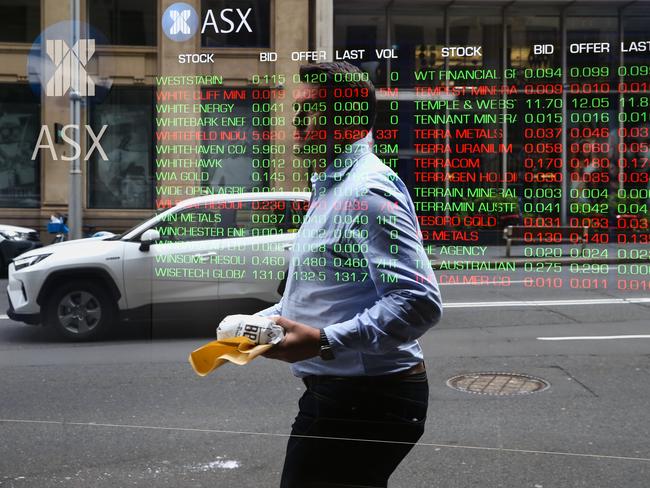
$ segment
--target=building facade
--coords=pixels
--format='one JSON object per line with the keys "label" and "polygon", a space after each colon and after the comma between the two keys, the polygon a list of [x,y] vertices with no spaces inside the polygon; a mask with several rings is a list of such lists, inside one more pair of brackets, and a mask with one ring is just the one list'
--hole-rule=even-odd
{"label": "building facade", "polygon": [[[93,143],[85,125],[96,135],[107,125],[99,150],[80,162],[83,223],[100,229],[123,230],[160,208],[162,127],[176,115],[160,108],[178,99],[206,101],[205,83],[171,89],[160,83],[167,76],[218,76],[220,86],[249,93],[233,106],[233,115],[264,114],[274,138],[260,143],[282,151],[252,150],[268,158],[227,157],[223,168],[208,171],[198,187],[215,188],[233,186],[254,191],[268,188],[305,189],[308,171],[290,152],[292,103],[257,105],[249,94],[262,87],[285,90],[289,100],[297,67],[310,56],[291,53],[326,53],[320,59],[347,59],[365,70],[377,87],[380,102],[374,149],[409,185],[416,201],[431,200],[423,186],[445,187],[447,209],[453,187],[473,186],[471,167],[463,169],[465,181],[453,179],[454,168],[443,168],[435,180],[419,168],[421,143],[437,142],[440,160],[451,161],[458,155],[450,143],[450,104],[433,118],[422,118],[418,103],[453,98],[457,106],[474,107],[458,111],[456,120],[469,120],[482,174],[495,175],[478,181],[486,187],[516,190],[517,214],[549,216],[564,224],[583,216],[608,220],[626,205],[647,216],[648,161],[648,67],[650,63],[650,3],[643,1],[572,1],[312,0],[186,0],[205,24],[207,11],[237,13],[255,28],[229,33],[229,23],[217,15],[204,32],[180,43],[163,32],[161,20],[174,2],[167,0],[80,0],[80,19],[90,25],[98,46],[86,69],[97,81],[98,99],[81,105],[81,155],[87,154]],[[70,97],[34,94],[27,60],[40,33],[71,18],[70,0],[0,0],[4,14],[0,22],[0,214],[3,222],[43,228],[51,213],[66,212],[69,198],[70,162],[62,159],[74,150],[59,137],[52,150],[42,147],[32,159],[43,125],[53,133],[72,119]],[[463,93],[474,88],[490,99],[491,114],[481,115]],[[491,79],[427,79],[442,72],[478,73]],[[631,204],[615,199],[622,188],[638,189]],[[210,62],[181,62],[182,55],[210,55]],[[449,47],[473,47],[473,52],[449,51]],[[436,210],[432,214],[450,216],[449,210]],[[194,141],[193,146],[206,146],[210,142]],[[246,127],[248,136],[260,127]],[[490,151],[490,144],[507,149]],[[277,53],[277,60],[269,61],[270,53]],[[424,177],[436,184],[422,185]]]}
{"label": "building facade", "polygon": [[[80,21],[91,26],[91,35],[96,37],[96,53],[85,68],[96,80],[98,93],[103,90],[97,101],[81,104],[80,125],[95,128],[95,136],[105,124],[108,128],[100,141],[106,157],[96,150],[84,161],[92,140],[85,129],[81,129],[82,212],[84,225],[117,231],[122,230],[151,215],[155,205],[156,172],[155,153],[157,75],[219,75],[226,87],[249,87],[252,74],[266,75],[293,69],[283,58],[274,63],[260,63],[260,52],[307,50],[309,40],[309,2],[301,0],[253,0],[226,2],[215,0],[186,0],[198,13],[213,9],[218,12],[231,3],[243,12],[252,9],[246,21],[256,27],[253,34],[237,37],[197,35],[187,42],[174,42],[162,33],[161,16],[173,2],[166,0],[80,0]],[[30,82],[28,57],[40,33],[54,25],[71,20],[71,2],[67,0],[0,0],[0,8],[4,13],[0,22],[0,163],[0,214],[2,222],[44,229],[51,214],[68,212],[70,162],[62,159],[71,156],[74,148],[59,138],[55,140],[55,131],[71,121],[70,96],[51,96],[36,93]],[[212,54],[215,62],[203,64],[180,64],[178,54]],[[47,126],[53,140],[54,152],[43,147],[32,157],[37,142],[48,143],[38,135],[43,126]]]}

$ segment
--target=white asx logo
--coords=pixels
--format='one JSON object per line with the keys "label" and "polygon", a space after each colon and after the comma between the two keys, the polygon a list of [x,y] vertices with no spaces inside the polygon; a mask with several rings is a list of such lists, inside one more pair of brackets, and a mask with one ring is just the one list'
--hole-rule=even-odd
{"label": "white asx logo", "polygon": [[[179,42],[187,41],[195,35],[199,26],[199,17],[195,9],[189,4],[182,2],[176,2],[169,6],[162,15],[162,26],[164,34],[171,40]],[[248,18],[253,9],[248,7],[245,11],[239,8],[224,8],[216,12],[209,8],[205,14],[200,32],[202,34],[211,29],[217,34],[224,34],[244,32],[252,33],[253,29],[249,23]],[[239,24],[235,24],[238,19]]]}
{"label": "white asx logo", "polygon": [[163,14],[162,19],[162,25],[163,33],[170,39],[177,42],[181,42],[186,41],[195,35],[198,27],[199,17],[194,8],[189,4],[182,2],[176,2],[168,7]]}
{"label": "white asx logo", "polygon": [[[67,161],[75,160],[81,156],[81,145],[74,139],[72,132],[69,136],[68,132],[77,131],[81,131],[81,126],[77,125],[69,124],[61,127],[59,135],[61,139],[72,147],[74,152],[69,156],[63,155],[61,159]],[[35,160],[40,149],[48,149],[53,160],[58,160],[53,140],[48,125],[43,125],[39,135],[30,160]],[[98,134],[95,134],[91,126],[86,124],[84,127],[86,132],[92,141],[92,144],[85,154],[84,161],[88,160],[95,149],[99,152],[100,156],[103,161],[108,161],[108,157],[103,148],[100,141],[109,125],[104,124]]]}
{"label": "white asx logo", "polygon": [[188,10],[179,11],[175,10],[170,11],[170,16],[173,21],[172,25],[170,28],[170,34],[174,35],[180,32],[186,35],[192,33],[189,25],[187,22],[191,15],[191,10]]}
{"label": "white asx logo", "polygon": [[95,51],[95,39],[80,39],[70,48],[65,40],[48,40],[46,42],[46,53],[55,65],[55,71],[46,84],[46,96],[62,96],[70,89],[82,96],[95,96],[95,83],[91,76],[87,73],[85,67]]}

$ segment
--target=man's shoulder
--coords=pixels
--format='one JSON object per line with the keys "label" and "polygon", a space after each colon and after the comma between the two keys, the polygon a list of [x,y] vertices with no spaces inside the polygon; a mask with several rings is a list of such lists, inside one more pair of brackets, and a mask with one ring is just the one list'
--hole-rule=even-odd
{"label": "man's shoulder", "polygon": [[363,198],[395,199],[402,200],[410,198],[406,186],[395,172],[381,161],[374,153],[369,153],[361,158],[353,168],[349,175],[349,186],[354,189],[354,193],[356,197]]}
{"label": "man's shoulder", "polygon": [[373,152],[368,152],[360,157],[356,164],[353,167],[352,173],[356,173],[358,175],[378,175],[386,176],[391,175],[396,175],[393,170],[389,167]]}

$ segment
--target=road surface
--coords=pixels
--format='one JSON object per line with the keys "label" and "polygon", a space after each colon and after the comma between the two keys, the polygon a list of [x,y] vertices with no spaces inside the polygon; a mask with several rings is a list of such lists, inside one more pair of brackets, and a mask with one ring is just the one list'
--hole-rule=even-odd
{"label": "road surface", "polygon": [[[578,274],[568,266],[545,272],[437,271],[446,307],[443,321],[421,338],[431,389],[426,433],[391,479],[391,487],[490,488],[647,487],[650,479],[650,292],[616,287],[636,277],[619,275],[613,266],[607,274]],[[278,487],[285,445],[303,383],[291,376],[287,365],[262,358],[244,367],[225,366],[206,378],[196,377],[187,361],[188,353],[206,341],[180,323],[177,328],[123,327],[104,343],[70,344],[58,340],[45,330],[12,322],[5,317],[0,322],[0,487]],[[447,386],[448,378],[470,372],[506,372],[530,374],[551,383],[547,390],[529,395],[498,397],[456,391]],[[574,278],[597,279],[591,289],[571,287]],[[537,278],[562,278],[562,289],[551,288]]]}

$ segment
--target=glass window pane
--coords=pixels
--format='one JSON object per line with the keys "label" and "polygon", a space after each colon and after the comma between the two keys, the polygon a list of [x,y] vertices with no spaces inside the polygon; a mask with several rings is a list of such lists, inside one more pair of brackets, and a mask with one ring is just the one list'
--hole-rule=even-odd
{"label": "glass window pane", "polygon": [[609,51],[601,51],[594,49],[583,52],[574,52],[568,51],[567,60],[569,69],[573,67],[573,73],[569,71],[569,78],[588,78],[592,76],[580,76],[586,71],[579,71],[575,68],[585,67],[606,66],[610,68],[610,76],[597,76],[605,81],[615,73],[615,69],[619,61],[618,50],[618,19],[614,16],[600,17],[576,16],[567,18],[567,40],[569,44],[586,43],[596,43],[609,44]]}
{"label": "glass window pane", "polygon": [[289,219],[289,211],[293,202],[281,200],[265,200],[263,201],[242,202],[236,211],[235,224],[236,228],[246,237],[251,237],[280,234],[290,232],[294,232],[298,229]]}
{"label": "glass window pane", "polygon": [[35,143],[38,139],[40,128],[40,104],[28,86],[23,84],[0,84],[0,207],[38,207],[40,202],[40,152],[35,156],[35,160],[31,159]]}
{"label": "glass window pane", "polygon": [[105,37],[105,41],[100,38],[96,41],[119,45],[155,45],[157,28],[157,2],[149,0],[89,0],[88,5],[88,16],[90,24],[98,29]]}
{"label": "glass window pane", "polygon": [[0,10],[3,14],[0,17],[0,42],[25,42],[29,43],[33,42],[38,35],[40,28],[40,0],[0,0]]}
{"label": "glass window pane", "polygon": [[297,202],[281,200],[261,200],[253,201],[199,204],[175,213],[170,214],[153,227],[160,232],[161,238],[160,243],[183,242],[241,237],[254,237],[296,232],[306,212]]}
{"label": "glass window pane", "polygon": [[186,209],[169,215],[154,227],[160,232],[161,238],[158,243],[186,242],[219,239],[233,236],[228,231],[233,225],[235,208],[221,208],[212,204],[206,204]]}
{"label": "glass window pane", "polygon": [[500,10],[494,9],[488,9],[476,11],[470,11],[466,8],[450,8],[449,31],[450,40],[447,45],[454,47],[481,46],[481,55],[469,55],[460,51],[447,53],[450,70],[459,68],[467,69],[495,70],[498,79],[476,80],[462,80],[462,84],[496,84],[501,77],[503,36],[502,31],[502,21]]}
{"label": "glass window pane", "polygon": [[[232,106],[231,111],[226,114],[219,112],[224,105],[216,104],[210,98],[211,89],[203,89],[204,108],[202,114],[204,118],[214,117],[223,125],[219,127],[208,125],[202,127],[206,146],[216,146],[209,150],[206,149],[208,156],[212,150],[218,159],[207,159],[203,172],[208,175],[200,180],[207,194],[230,188],[233,192],[254,191],[269,186],[271,175],[268,169],[275,166],[270,162],[274,157],[268,150],[269,142],[264,140],[264,133],[269,131],[267,104],[254,102],[251,89],[226,88],[234,97],[228,101]],[[219,164],[208,164],[215,160]]]}
{"label": "glass window pane", "polygon": [[442,60],[439,55],[439,49],[444,43],[443,17],[441,13],[432,16],[430,11],[426,15],[394,15],[390,16],[391,30],[391,47],[396,49],[397,59],[391,59],[390,66],[390,72],[399,72],[399,80],[391,79],[391,86],[412,87],[418,83],[414,75],[415,71],[420,71],[435,68]]}
{"label": "glass window pane", "polygon": [[[547,204],[552,207],[557,201],[557,184],[547,176],[553,173],[561,175],[562,155],[561,139],[562,135],[562,53],[559,11],[545,15],[535,15],[536,10],[524,10],[511,13],[507,19],[508,37],[507,56],[508,68],[515,70],[516,78],[508,82],[509,86],[518,86],[517,92],[507,96],[513,102],[513,108],[509,110],[513,117],[507,128],[507,138],[513,149],[508,157],[508,170],[516,174],[518,179],[509,186],[514,188],[521,207],[529,208],[536,205]],[[546,45],[545,51],[554,50],[546,54],[535,54],[533,46]],[[558,212],[550,212],[553,218],[558,218]],[[531,119],[531,114],[540,119]],[[545,174],[550,180],[544,180]],[[542,197],[551,194],[551,198]]]}
{"label": "glass window pane", "polygon": [[335,21],[333,26],[334,32],[334,49],[341,53],[347,50],[365,49],[362,61],[353,60],[347,60],[358,66],[363,70],[369,73],[371,81],[377,86],[385,86],[387,78],[385,59],[380,61],[374,53],[374,49],[382,49],[387,47],[386,26],[386,12],[374,5],[367,5],[362,12],[348,11],[348,2],[342,1],[334,1],[334,8]]}
{"label": "glass window pane", "polygon": [[88,205],[92,208],[152,208],[152,189],[153,105],[154,101],[152,88],[113,86],[112,91],[102,104],[91,108],[89,118],[93,130],[97,135],[105,124],[107,127],[101,140],[102,146],[109,160],[104,161],[97,150],[93,151],[88,167]]}
{"label": "glass window pane", "polygon": [[[650,94],[650,84],[648,80],[650,76],[650,64],[648,53],[648,28],[650,20],[648,9],[630,8],[625,13],[623,20],[623,35],[622,64],[617,70],[619,114],[617,132],[618,140],[617,151],[611,165],[612,178],[620,184],[614,200],[631,227],[643,228],[647,226],[642,219],[643,214],[650,217],[650,171]],[[635,210],[639,210],[638,214],[630,215]]]}
{"label": "glass window pane", "polygon": [[617,160],[614,122],[617,118],[618,105],[616,93],[617,69],[620,59],[618,37],[618,18],[613,15],[597,17],[587,13],[567,18],[567,39],[569,43],[567,74],[569,85],[569,94],[567,98],[566,119],[569,183],[569,214],[572,221],[584,221],[587,217],[591,222],[603,219],[603,228],[610,217],[610,195],[616,195],[617,180],[612,162]]}
{"label": "glass window pane", "polygon": [[202,0],[202,37],[201,42],[203,47],[270,47],[270,0]]}

